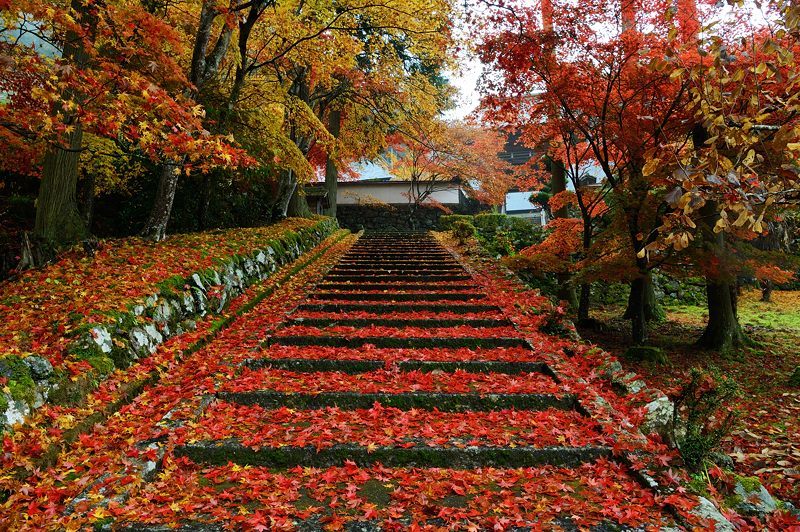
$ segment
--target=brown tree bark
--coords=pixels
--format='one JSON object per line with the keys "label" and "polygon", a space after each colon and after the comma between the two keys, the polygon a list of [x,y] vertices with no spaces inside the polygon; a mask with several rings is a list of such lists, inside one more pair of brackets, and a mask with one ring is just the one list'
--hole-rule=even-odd
{"label": "brown tree bark", "polygon": [[178,161],[170,161],[162,164],[159,170],[159,181],[152,209],[142,231],[142,236],[157,241],[163,240],[166,236],[166,231],[171,212],[179,177],[179,169],[183,163]]}
{"label": "brown tree bark", "polygon": [[[88,231],[79,211],[77,201],[78,166],[83,134],[82,127],[78,117],[73,115],[63,121],[73,129],[66,137],[63,145],[53,144],[45,154],[42,169],[42,176],[36,204],[36,214],[33,235],[33,242],[27,242],[35,248],[29,256],[23,256],[20,266],[37,266],[51,259],[59,249],[84,239],[88,236]],[[82,36],[69,32],[61,55],[78,68],[85,68],[91,58],[83,46]],[[83,3],[73,0],[71,7],[78,19],[86,24],[87,29],[92,32],[92,15]],[[81,98],[77,94],[66,94],[64,100]]]}
{"label": "brown tree bark", "polygon": [[[737,304],[737,296],[738,284],[735,279],[724,274],[716,276],[706,275],[706,290],[708,302],[709,319],[705,329],[697,343],[698,346],[723,352],[738,348],[747,344],[748,340],[741,327],[738,319]],[[725,238],[724,232],[714,233],[713,229],[719,217],[718,206],[715,201],[708,201],[700,211],[704,222],[701,227],[705,246],[708,253],[724,262]]]}
{"label": "brown tree bark", "polygon": [[34,229],[35,238],[54,250],[86,238],[88,232],[79,211],[77,203],[77,191],[79,155],[82,145],[82,127],[77,121],[73,125],[74,129],[68,136],[68,145],[64,147],[52,147],[44,156],[40,188],[36,203],[36,215]]}
{"label": "brown tree bark", "polygon": [[[326,159],[325,176],[325,187],[327,191],[327,197],[329,201],[329,205],[325,212],[326,216],[336,217],[337,211],[338,170],[333,159],[329,154]],[[329,114],[329,118],[328,131],[334,138],[338,139],[340,133],[341,119],[341,111],[337,109],[332,109]]]}
{"label": "brown tree bark", "polygon": [[[571,309],[576,310],[579,306],[575,288],[572,283],[571,275],[568,273],[557,273],[558,289],[557,297],[561,300],[567,301]],[[551,176],[551,192],[553,196],[561,192],[566,191],[566,170],[562,161],[549,159],[549,163]],[[563,207],[553,212],[554,218],[564,218],[568,217],[567,207]]]}

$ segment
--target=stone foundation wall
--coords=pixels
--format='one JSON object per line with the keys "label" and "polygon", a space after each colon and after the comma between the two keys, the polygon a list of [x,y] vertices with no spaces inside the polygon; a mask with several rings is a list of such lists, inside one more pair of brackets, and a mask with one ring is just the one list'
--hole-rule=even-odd
{"label": "stone foundation wall", "polygon": [[432,230],[438,228],[439,217],[447,213],[438,208],[423,206],[418,208],[415,213],[413,228],[409,216],[409,207],[406,203],[401,205],[337,205],[337,218],[341,227],[356,231],[363,229],[368,230],[394,230],[401,231],[414,229],[419,230]]}

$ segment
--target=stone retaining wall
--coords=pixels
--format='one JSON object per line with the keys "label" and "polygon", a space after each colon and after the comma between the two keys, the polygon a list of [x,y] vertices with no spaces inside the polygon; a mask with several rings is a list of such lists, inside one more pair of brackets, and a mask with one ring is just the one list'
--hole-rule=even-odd
{"label": "stone retaining wall", "polygon": [[420,206],[414,214],[414,228],[409,218],[410,209],[407,204],[400,205],[337,205],[337,218],[341,227],[356,231],[363,229],[370,230],[422,230],[437,229],[440,215],[447,214],[437,207]]}
{"label": "stone retaining wall", "polygon": [[158,346],[169,338],[195,328],[196,320],[208,314],[220,314],[230,301],[255,283],[269,277],[282,266],[295,260],[305,252],[313,248],[339,228],[335,219],[325,218],[309,228],[287,233],[244,256],[232,256],[206,271],[197,272],[187,278],[173,277],[154,287],[157,291],[130,307],[128,311],[115,313],[109,323],[101,324],[85,323],[78,328],[68,350],[70,356],[87,361],[93,369],[75,380],[59,369],[54,369],[46,358],[31,355],[22,360],[0,360],[0,376],[5,376],[15,386],[11,392],[0,393],[0,432],[14,424],[22,422],[34,410],[48,401],[58,404],[73,404],[79,402],[108,374],[117,368],[123,369],[154,352]]}

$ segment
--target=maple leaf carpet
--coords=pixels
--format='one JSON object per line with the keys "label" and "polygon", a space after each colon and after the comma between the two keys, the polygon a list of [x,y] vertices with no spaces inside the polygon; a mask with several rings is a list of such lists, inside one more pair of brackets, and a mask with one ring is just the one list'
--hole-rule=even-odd
{"label": "maple leaf carpet", "polygon": [[[150,464],[138,475],[108,477],[108,459],[89,461],[96,477],[83,496],[61,501],[68,529],[87,522],[116,529],[143,530],[183,529],[302,530],[638,530],[675,526],[655,494],[642,487],[611,452],[614,442],[525,339],[491,297],[447,250],[426,233],[369,233],[341,249],[340,259],[280,323],[270,324],[276,314],[272,305],[256,306],[182,368],[186,374],[169,385],[193,396],[161,418],[138,421],[152,428],[109,429],[121,445],[135,443],[125,463]],[[79,443],[85,448],[102,447],[102,434]],[[156,404],[168,395],[166,386],[145,400]]]}

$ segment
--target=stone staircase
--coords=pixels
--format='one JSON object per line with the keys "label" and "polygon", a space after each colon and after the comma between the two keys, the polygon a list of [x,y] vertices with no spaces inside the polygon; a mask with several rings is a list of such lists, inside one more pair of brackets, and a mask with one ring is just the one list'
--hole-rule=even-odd
{"label": "stone staircase", "polygon": [[[447,517],[495,500],[494,520],[513,514],[517,529],[576,529],[574,508],[604,495],[591,479],[602,477],[604,486],[635,486],[621,465],[613,463],[610,440],[553,373],[500,310],[470,282],[471,277],[447,250],[426,233],[369,233],[360,238],[303,303],[264,342],[261,350],[241,366],[236,377],[221,385],[214,401],[175,437],[174,455],[211,469],[233,464],[263,468],[265,475],[300,474],[296,524],[299,529],[320,530],[336,506],[319,494],[319,476],[329,469],[356,468],[359,476],[350,490],[378,516],[352,516],[344,521],[351,530],[375,530],[404,528],[418,522],[423,506],[426,526],[454,526]],[[420,484],[403,485],[402,477],[441,479],[449,471],[478,476],[474,486],[443,496],[437,489],[419,499]],[[611,518],[593,523],[593,529],[626,529]],[[556,494],[551,487],[539,493],[553,476],[564,488]],[[533,502],[553,513],[531,511]],[[664,524],[670,519],[656,512],[655,521]],[[405,512],[391,510],[403,501]],[[320,509],[308,516],[307,507]]]}

